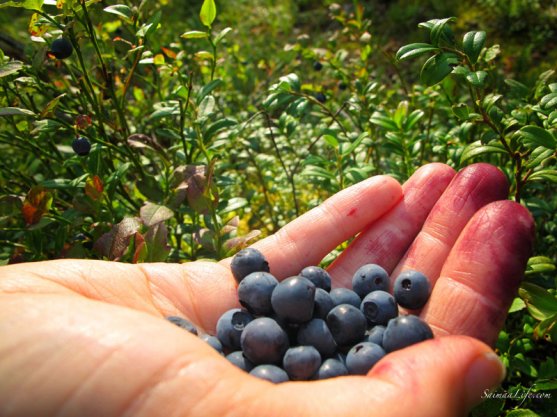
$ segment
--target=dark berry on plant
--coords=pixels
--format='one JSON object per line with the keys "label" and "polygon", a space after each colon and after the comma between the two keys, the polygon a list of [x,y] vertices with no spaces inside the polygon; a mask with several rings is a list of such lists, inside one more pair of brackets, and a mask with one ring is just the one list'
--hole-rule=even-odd
{"label": "dark berry on plant", "polygon": [[390,320],[385,330],[383,337],[383,347],[386,352],[391,352],[434,337],[431,329],[427,323],[416,316],[412,315],[404,315]]}
{"label": "dark berry on plant", "polygon": [[386,325],[393,318],[398,316],[398,307],[393,296],[388,292],[377,290],[379,291],[374,291],[368,294],[362,301],[360,309],[368,321],[370,323],[374,325]]}
{"label": "dark berry on plant", "polygon": [[323,357],[328,357],[334,354],[337,348],[337,345],[326,322],[321,319],[313,319],[306,323],[302,324],[298,330],[297,337],[297,343],[300,345],[309,345],[315,347],[321,355]]}
{"label": "dark berry on plant", "polygon": [[380,290],[385,291],[389,291],[389,275],[382,267],[376,264],[366,264],[359,268],[354,274],[352,280],[352,289],[363,299],[368,294],[373,291]]}
{"label": "dark berry on plant", "polygon": [[272,307],[276,314],[282,319],[291,323],[301,323],[309,321],[312,317],[314,308],[316,287],[311,281],[306,278],[299,276],[294,276],[284,280],[277,285],[273,291],[271,298]]}
{"label": "dark berry on plant", "polygon": [[321,288],[328,292],[331,290],[331,277],[327,271],[317,266],[308,266],[301,271],[300,275],[310,280],[317,288]]}
{"label": "dark berry on plant", "polygon": [[241,335],[247,324],[253,320],[253,316],[248,312],[238,308],[234,308],[224,313],[219,319],[216,327],[217,337],[224,347],[233,350],[241,350]]}
{"label": "dark berry on plant", "polygon": [[291,381],[292,380],[309,380],[316,372],[319,368],[322,362],[320,354],[314,346],[298,346],[287,349],[283,359],[283,368],[287,373]]}
{"label": "dark berry on plant", "polygon": [[349,374],[354,375],[366,375],[371,369],[386,353],[380,345],[367,342],[361,342],[352,347],[348,353],[346,359],[346,364]]}
{"label": "dark berry on plant", "polygon": [[289,379],[287,374],[284,370],[277,366],[270,364],[262,364],[252,369],[249,373],[254,376],[269,381],[273,383],[278,383],[287,382]]}
{"label": "dark berry on plant", "polygon": [[334,339],[338,346],[350,346],[363,340],[366,329],[366,318],[360,310],[352,305],[348,304],[342,304],[333,308],[329,313],[326,320],[328,326]]}
{"label": "dark berry on plant", "polygon": [[52,42],[50,52],[58,59],[65,59],[72,55],[73,49],[72,45],[70,41],[64,38],[58,38]]}
{"label": "dark berry on plant", "polygon": [[380,325],[376,325],[367,333],[366,340],[367,342],[376,344],[382,346],[383,339],[383,335],[386,328],[385,326]]}
{"label": "dark berry on plant", "polygon": [[329,293],[321,288],[317,288],[315,294],[315,301],[313,317],[318,318],[325,319],[329,312],[335,305]]}
{"label": "dark berry on plant", "polygon": [[236,366],[243,370],[247,372],[251,371],[254,367],[254,364],[250,361],[244,356],[242,351],[234,351],[227,355],[226,359]]}
{"label": "dark berry on plant", "polygon": [[241,281],[238,287],[238,296],[241,305],[254,315],[264,315],[272,313],[271,295],[278,282],[274,276],[267,272],[252,272]]}
{"label": "dark berry on plant", "polygon": [[203,334],[199,336],[200,338],[201,339],[207,343],[212,347],[218,352],[222,354],[223,352],[223,348],[222,344],[219,339],[215,336],[214,336],[207,334]]}
{"label": "dark berry on plant", "polygon": [[418,271],[412,270],[403,271],[395,280],[394,285],[394,296],[398,304],[403,307],[409,309],[419,309],[423,307],[429,298],[431,291],[431,284],[429,280],[425,275]]}
{"label": "dark berry on plant", "polygon": [[320,92],[319,92],[315,94],[315,98],[321,103],[325,103],[327,99],[324,93]]}
{"label": "dark berry on plant", "polygon": [[195,335],[197,335],[198,334],[197,329],[191,322],[181,317],[175,316],[169,316],[165,318],[172,323],[182,328]]}
{"label": "dark berry on plant", "polygon": [[314,377],[314,378],[319,380],[348,375],[348,371],[344,363],[337,359],[329,358],[324,361],[318,370]]}
{"label": "dark berry on plant", "polygon": [[278,323],[270,318],[266,317],[261,317],[255,319],[248,324],[242,333],[241,338],[241,348],[247,358],[256,365],[265,364],[281,363],[283,356],[289,346],[288,335]]}
{"label": "dark berry on plant", "polygon": [[318,61],[316,61],[313,63],[313,67],[315,71],[321,71],[323,67],[322,63]]}
{"label": "dark berry on plant", "polygon": [[270,270],[269,265],[263,254],[255,248],[246,248],[239,251],[233,258],[231,262],[231,270],[234,277],[239,284],[244,277],[253,272],[269,272]]}
{"label": "dark berry on plant", "polygon": [[362,301],[358,294],[351,290],[347,288],[336,288],[330,291],[330,295],[335,305],[336,306],[342,304],[349,304],[355,307],[360,308],[361,302]]}
{"label": "dark berry on plant", "polygon": [[340,82],[338,85],[339,90],[343,91],[347,89],[348,85],[344,82]]}
{"label": "dark berry on plant", "polygon": [[75,139],[74,139],[72,143],[72,148],[75,153],[80,156],[85,156],[89,154],[91,149],[91,144],[89,140],[85,137],[79,137]]}

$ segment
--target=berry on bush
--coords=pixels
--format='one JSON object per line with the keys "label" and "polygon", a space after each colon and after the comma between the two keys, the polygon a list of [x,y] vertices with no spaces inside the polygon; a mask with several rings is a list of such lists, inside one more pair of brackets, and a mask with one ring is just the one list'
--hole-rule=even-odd
{"label": "berry on bush", "polygon": [[75,153],[80,156],[85,156],[89,154],[91,149],[91,144],[89,140],[85,137],[79,137],[75,139],[74,139],[72,143],[72,148]]}
{"label": "berry on bush", "polygon": [[321,71],[323,67],[322,63],[318,61],[316,61],[313,63],[313,67],[315,71]]}
{"label": "berry on bush", "polygon": [[256,249],[252,248],[247,248],[238,252],[233,258],[230,266],[233,275],[237,282],[239,283],[248,275],[253,272],[270,272],[269,266],[267,261],[262,253]]}
{"label": "berry on bush", "polygon": [[52,42],[51,46],[50,51],[57,59],[66,59],[72,55],[73,49],[71,42],[65,38],[58,38]]}

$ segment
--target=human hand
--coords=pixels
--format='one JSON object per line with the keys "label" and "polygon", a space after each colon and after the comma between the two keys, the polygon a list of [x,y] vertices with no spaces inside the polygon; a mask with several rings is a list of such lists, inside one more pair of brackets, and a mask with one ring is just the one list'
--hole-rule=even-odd
{"label": "human hand", "polygon": [[490,165],[472,165],[456,175],[447,165],[431,164],[421,168],[401,187],[389,177],[376,176],[336,194],[317,208],[300,217],[274,235],[254,244],[268,259],[272,273],[280,279],[298,273],[305,265],[316,264],[332,249],[358,232],[362,232],[329,268],[335,286],[348,286],[353,272],[364,263],[378,263],[390,272],[416,268],[430,277],[434,286],[431,298],[421,314],[438,337],[387,355],[365,376],[349,376],[320,381],[273,384],[255,378],[234,367],[201,340],[162,319],[167,315],[185,316],[202,330],[212,332],[221,313],[238,305],[235,282],[228,267],[230,261],[132,265],[98,261],[64,260],[5,266],[0,271],[0,416],[233,416],[339,416],[445,416],[462,415],[480,400],[483,390],[496,386],[504,374],[500,364],[487,344],[493,344],[525,268],[533,238],[533,221],[526,209],[511,201],[498,201],[507,197],[507,183],[502,173]]}

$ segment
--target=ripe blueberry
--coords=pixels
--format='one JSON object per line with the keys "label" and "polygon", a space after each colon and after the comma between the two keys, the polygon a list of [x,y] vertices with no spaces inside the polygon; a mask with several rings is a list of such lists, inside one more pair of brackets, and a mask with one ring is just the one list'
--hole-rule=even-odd
{"label": "ripe blueberry", "polygon": [[315,98],[321,103],[325,103],[327,99],[324,93],[320,92],[318,92],[315,94]]}
{"label": "ripe blueberry", "polygon": [[226,359],[236,366],[243,370],[247,372],[249,372],[253,369],[255,365],[251,362],[244,356],[242,351],[234,351],[227,355]]}
{"label": "ripe blueberry", "polygon": [[386,353],[380,345],[367,342],[361,342],[352,347],[348,353],[346,359],[346,366],[350,374],[355,375],[366,375],[369,371]]}
{"label": "ripe blueberry", "polygon": [[309,345],[315,347],[321,355],[323,357],[328,357],[334,354],[337,348],[337,346],[332,334],[325,321],[317,318],[301,325],[297,334],[297,343],[300,345]]}
{"label": "ripe blueberry", "polygon": [[394,295],[397,303],[404,308],[413,309],[419,309],[423,307],[429,298],[431,290],[431,284],[428,278],[420,272],[413,270],[408,270],[403,272],[395,279],[394,286]]}
{"label": "ripe blueberry", "polygon": [[72,44],[67,39],[63,38],[58,38],[52,42],[50,52],[58,59],[63,59],[67,58],[72,55],[73,49]]}
{"label": "ripe blueberry", "polygon": [[299,276],[294,276],[284,280],[277,285],[273,291],[271,298],[272,307],[276,314],[282,319],[291,323],[301,323],[309,321],[312,317],[314,308],[316,287],[311,281],[306,278]]}
{"label": "ripe blueberry", "polygon": [[322,63],[318,61],[316,61],[313,63],[313,67],[315,71],[321,71],[321,70],[323,67]]}
{"label": "ripe blueberry", "polygon": [[247,358],[256,365],[263,364],[281,363],[283,356],[289,346],[288,335],[278,323],[270,318],[266,317],[261,317],[253,320],[246,326],[241,336],[241,348]]}
{"label": "ripe blueberry", "polygon": [[238,295],[240,304],[253,314],[258,315],[265,315],[272,312],[271,295],[278,282],[274,276],[267,272],[252,272],[241,281],[238,287]]}
{"label": "ripe blueberry", "polygon": [[375,264],[366,264],[358,269],[353,276],[352,281],[352,289],[363,299],[368,294],[373,291],[380,290],[385,291],[389,291],[389,277],[387,271],[380,266]]}
{"label": "ripe blueberry", "polygon": [[309,266],[301,270],[300,275],[312,281],[317,288],[321,288],[328,292],[331,290],[331,277],[327,271],[317,266]]}
{"label": "ripe blueberry", "polygon": [[315,301],[313,317],[316,318],[320,318],[325,319],[329,312],[335,305],[329,293],[321,288],[317,288],[315,294]]}
{"label": "ripe blueberry", "polygon": [[269,381],[273,383],[278,383],[287,382],[289,379],[287,374],[284,370],[277,366],[269,364],[265,364],[254,367],[249,373],[254,376]]}
{"label": "ripe blueberry", "polygon": [[338,346],[349,346],[359,342],[364,338],[366,327],[366,318],[360,310],[352,305],[348,304],[341,304],[332,309],[327,316],[326,321],[333,337]]}
{"label": "ripe blueberry", "polygon": [[433,338],[433,334],[429,325],[418,317],[413,315],[404,315],[390,320],[385,330],[383,337],[383,348],[388,352],[400,349],[425,340]]}
{"label": "ripe blueberry", "polygon": [[336,288],[330,291],[330,295],[335,305],[336,306],[342,304],[350,304],[355,307],[360,308],[361,302],[362,301],[358,294],[351,290],[347,288]]}
{"label": "ripe blueberry", "polygon": [[79,137],[75,139],[74,139],[72,143],[72,148],[75,153],[80,156],[85,156],[89,154],[91,149],[91,144],[89,140],[85,137]]}
{"label": "ripe blueberry", "polygon": [[218,352],[222,354],[223,352],[223,348],[222,344],[218,338],[214,336],[207,334],[203,334],[200,336],[200,340],[201,339],[207,343],[212,347]]}
{"label": "ripe blueberry", "polygon": [[181,317],[175,316],[169,316],[165,318],[172,323],[182,328],[195,335],[199,334],[198,333],[196,327],[189,321]]}
{"label": "ripe blueberry", "polygon": [[370,323],[374,325],[386,325],[389,321],[391,319],[398,316],[398,307],[393,296],[387,292],[378,290],[370,293],[363,299],[360,309]]}
{"label": "ripe blueberry", "polygon": [[315,347],[311,346],[298,346],[287,349],[283,359],[283,367],[291,380],[308,380],[319,368],[321,364],[321,356]]}
{"label": "ripe blueberry", "polygon": [[269,265],[262,253],[256,249],[252,248],[245,248],[238,252],[233,258],[230,265],[232,273],[237,282],[241,282],[243,278],[253,272],[269,272],[270,270]]}
{"label": "ripe blueberry", "polygon": [[376,325],[367,333],[366,340],[367,342],[376,344],[382,346],[383,339],[383,335],[386,328],[385,326],[380,325]]}
{"label": "ripe blueberry", "polygon": [[253,320],[253,316],[248,312],[238,308],[234,308],[224,313],[218,320],[216,328],[217,336],[224,347],[233,350],[240,350],[241,346],[241,335],[247,324]]}
{"label": "ripe blueberry", "polygon": [[348,375],[348,371],[345,365],[340,360],[336,359],[329,358],[324,361],[318,370],[313,379],[326,379],[335,377],[340,376]]}

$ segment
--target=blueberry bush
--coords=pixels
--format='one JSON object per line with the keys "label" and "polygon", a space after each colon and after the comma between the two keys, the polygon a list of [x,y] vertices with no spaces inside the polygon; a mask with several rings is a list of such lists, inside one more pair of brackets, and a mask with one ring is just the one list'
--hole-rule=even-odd
{"label": "blueberry bush", "polygon": [[[198,259],[222,259],[274,231],[334,193],[371,175],[386,173],[403,182],[422,164],[439,160],[457,169],[480,160],[500,167],[511,183],[510,197],[531,209],[537,224],[536,248],[496,349],[509,369],[503,389],[509,392],[537,391],[550,394],[551,400],[493,398],[474,409],[472,416],[542,416],[554,413],[557,394],[557,276],[557,99],[556,54],[557,1],[471,1],[301,1],[239,0],[232,5],[218,0],[144,2],[85,0],[1,0],[0,13],[0,264],[68,257],[105,259],[126,262],[181,262]],[[344,248],[340,247],[322,262],[324,267]]]}

